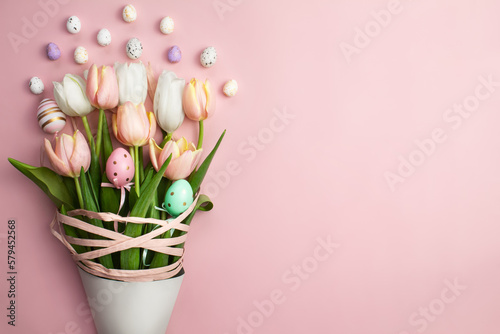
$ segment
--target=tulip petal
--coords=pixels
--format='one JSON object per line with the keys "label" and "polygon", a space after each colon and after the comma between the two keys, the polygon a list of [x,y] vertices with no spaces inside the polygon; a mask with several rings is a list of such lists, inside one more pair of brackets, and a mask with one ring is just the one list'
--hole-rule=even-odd
{"label": "tulip petal", "polygon": [[203,84],[204,92],[206,97],[206,101],[205,108],[204,107],[206,117],[204,118],[208,118],[210,117],[214,114],[216,105],[215,104],[215,95],[213,91],[212,87],[208,79],[207,79],[204,85]]}
{"label": "tulip petal", "polygon": [[159,170],[159,166],[158,162],[160,154],[161,154],[162,150],[157,144],[154,139],[150,139],[149,143],[150,155],[150,159],[154,169],[157,171]]}
{"label": "tulip petal", "polygon": [[85,138],[81,132],[76,131],[74,135],[74,145],[73,152],[69,161],[70,168],[75,176],[80,176],[82,166],[86,173],[90,165],[91,158],[91,154],[90,149],[87,143]]}
{"label": "tulip petal", "polygon": [[53,82],[54,88],[54,97],[57,104],[62,111],[68,116],[74,116],[72,117],[78,116],[69,106],[67,102],[66,96],[64,91],[64,87],[61,83],[57,82]]}
{"label": "tulip petal", "polygon": [[188,118],[195,121],[199,121],[201,118],[201,114],[200,105],[197,97],[195,83],[196,85],[196,79],[192,79],[190,83],[186,84],[183,94],[183,101],[182,101],[185,114]]}
{"label": "tulip petal", "polygon": [[[50,162],[53,168],[58,174],[71,177],[72,176],[70,172],[68,164],[65,164],[63,160],[60,159],[54,151],[51,144],[49,140],[45,138],[45,146],[44,144],[45,151]],[[57,142],[56,144],[56,149],[57,147]]]}
{"label": "tulip petal", "polygon": [[119,97],[118,86],[116,76],[112,67],[106,66],[102,66],[102,68],[100,71],[99,85],[96,98],[98,105],[100,109],[109,109],[113,108],[117,106],[119,101]]}
{"label": "tulip petal", "polygon": [[152,101],[154,101],[154,100],[157,87],[157,81],[155,78],[154,72],[153,70],[150,62],[148,62],[147,73],[148,94]]}
{"label": "tulip petal", "polygon": [[94,63],[90,68],[87,77],[87,79],[86,94],[90,102],[93,106],[98,107],[97,100],[97,94],[99,83],[98,73],[98,69],[96,65]]}
{"label": "tulip petal", "polygon": [[74,75],[69,74],[64,77],[63,82],[65,96],[67,97],[67,101],[68,105],[74,114],[81,117],[87,115],[94,109],[87,98],[85,94],[85,83],[81,77]]}

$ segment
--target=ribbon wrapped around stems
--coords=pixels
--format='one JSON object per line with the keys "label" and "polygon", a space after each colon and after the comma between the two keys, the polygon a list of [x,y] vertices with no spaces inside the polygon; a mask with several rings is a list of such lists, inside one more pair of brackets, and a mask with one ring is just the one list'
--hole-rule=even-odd
{"label": "ribbon wrapped around stems", "polygon": [[[100,184],[103,187],[107,187],[120,189],[120,202],[119,206],[118,213],[120,212],[124,204],[125,200],[125,190],[129,191],[130,193],[131,187],[131,186],[135,184],[132,182],[128,183],[121,187],[116,187],[114,184],[110,183],[106,183],[104,182]],[[114,228],[115,232],[118,232],[118,222],[114,220]]]}
{"label": "ribbon wrapped around stems", "polygon": [[[186,242],[189,226],[181,222],[195,209],[199,197],[198,195],[188,209],[177,218],[166,221],[150,218],[124,217],[111,213],[97,213],[81,209],[73,210],[64,215],[57,212],[50,226],[52,234],[66,246],[72,255],[73,259],[81,269],[93,275],[110,279],[129,282],[143,282],[167,279],[173,277],[181,271],[184,249],[177,246]],[[179,257],[175,263],[160,268],[133,270],[109,269],[91,260],[110,254],[132,248],[142,248],[156,252]],[[135,238],[130,237],[114,231],[98,227],[73,217],[78,215],[105,221],[114,221],[138,224],[153,224],[161,226],[148,233]],[[64,232],[63,224],[75,227],[89,233],[101,236],[110,240],[98,239],[84,239],[67,236]],[[179,230],[185,233],[177,237],[155,239],[171,229]],[[78,254],[71,244],[99,248]]]}

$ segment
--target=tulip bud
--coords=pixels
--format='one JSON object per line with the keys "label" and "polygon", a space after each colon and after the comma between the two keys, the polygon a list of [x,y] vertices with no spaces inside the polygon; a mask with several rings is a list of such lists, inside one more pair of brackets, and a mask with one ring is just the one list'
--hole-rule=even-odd
{"label": "tulip bud", "polygon": [[142,103],[144,103],[147,96],[147,89],[148,85],[147,78],[146,69],[142,62],[137,63],[115,63],[114,68],[116,72],[116,76],[118,81],[119,97],[120,104],[123,104],[128,101],[132,102],[136,105]]}
{"label": "tulip bud", "polygon": [[142,146],[146,145],[156,132],[156,120],[154,115],[151,111],[147,113],[144,104],[135,105],[129,101],[124,104],[119,106],[116,113],[112,117],[112,122],[113,132],[118,141],[127,146]]}
{"label": "tulip bud", "polygon": [[53,168],[58,174],[69,177],[80,177],[81,168],[83,168],[86,173],[90,165],[91,156],[90,149],[83,135],[78,130],[71,136],[64,134],[56,138],[55,150],[54,151],[49,140],[45,138],[45,150],[49,160]]}
{"label": "tulip bud", "polygon": [[183,106],[186,116],[190,119],[196,121],[204,120],[212,115],[215,111],[215,95],[208,80],[204,83],[194,78],[185,86],[183,97]]}
{"label": "tulip bud", "polygon": [[176,73],[169,71],[163,71],[159,78],[154,100],[154,112],[159,125],[166,132],[171,133],[175,131],[182,123],[184,119],[184,112],[182,106],[182,99],[185,80],[177,78]]}
{"label": "tulip bud", "polygon": [[94,63],[89,70],[87,77],[87,83],[86,94],[91,104],[95,107],[101,109],[111,109],[117,106],[119,101],[119,96],[117,80],[113,67],[107,66],[101,66],[99,69]]}
{"label": "tulip bud", "polygon": [[90,103],[86,95],[85,96],[86,85],[85,81],[78,75],[66,74],[64,77],[62,82],[53,82],[54,88],[54,97],[56,102],[59,107],[66,115],[75,117],[78,116],[82,117],[88,115],[94,108]]}

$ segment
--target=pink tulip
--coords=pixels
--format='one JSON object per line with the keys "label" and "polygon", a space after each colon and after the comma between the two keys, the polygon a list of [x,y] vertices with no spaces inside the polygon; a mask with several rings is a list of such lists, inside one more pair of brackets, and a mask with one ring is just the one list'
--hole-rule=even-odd
{"label": "pink tulip", "polygon": [[79,177],[82,166],[86,172],[90,166],[91,156],[89,147],[82,133],[77,130],[72,136],[63,133],[61,137],[56,137],[55,152],[49,140],[45,138],[45,149],[53,169],[60,175],[71,177]]}
{"label": "pink tulip", "polygon": [[87,80],[86,94],[90,102],[94,107],[105,110],[106,109],[111,109],[117,106],[119,101],[119,91],[116,76],[113,67],[107,66],[101,66],[99,69],[94,63],[91,67],[88,73]]}
{"label": "pink tulip", "polygon": [[185,86],[183,94],[183,100],[182,100],[184,112],[189,119],[196,121],[204,120],[211,116],[215,111],[215,97],[209,81],[207,79],[204,83],[194,78]]}
{"label": "pink tulip", "polygon": [[173,181],[185,178],[189,176],[198,164],[201,158],[202,153],[202,149],[197,150],[193,143],[188,143],[184,137],[176,141],[172,140],[166,143],[165,147],[161,149],[152,138],[150,141],[150,155],[151,163],[157,172],[172,153],[171,160],[165,172],[164,176]]}
{"label": "pink tulip", "polygon": [[150,96],[151,101],[154,101],[154,98],[157,86],[157,80],[155,76],[154,71],[151,65],[152,64],[148,62],[148,66],[146,70],[147,75],[148,93],[149,98]]}
{"label": "pink tulip", "polygon": [[112,117],[112,125],[114,134],[118,141],[127,146],[142,146],[146,145],[156,132],[156,120],[154,114],[151,112],[146,112],[144,104],[134,105],[132,102],[128,101],[124,104],[119,106],[116,113]]}

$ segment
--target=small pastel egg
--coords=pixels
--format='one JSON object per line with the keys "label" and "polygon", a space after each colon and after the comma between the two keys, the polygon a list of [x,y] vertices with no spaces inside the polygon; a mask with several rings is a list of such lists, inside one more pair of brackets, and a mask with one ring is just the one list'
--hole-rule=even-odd
{"label": "small pastel egg", "polygon": [[88,58],[89,58],[87,50],[82,46],[80,46],[76,48],[74,54],[74,59],[77,64],[84,64],[88,62]]}
{"label": "small pastel egg", "polygon": [[169,34],[173,32],[174,30],[174,23],[173,19],[167,16],[168,17],[163,18],[160,24],[160,29],[163,34]]}
{"label": "small pastel egg", "polygon": [[32,93],[37,95],[41,94],[44,90],[44,85],[42,80],[38,77],[32,77],[29,82],[29,87]]}
{"label": "small pastel egg", "polygon": [[108,159],[106,163],[106,175],[108,179],[116,188],[120,188],[133,181],[135,171],[134,162],[131,156],[128,151],[123,148],[116,148],[111,154]]}
{"label": "small pastel egg", "polygon": [[200,58],[201,65],[207,68],[213,66],[215,63],[217,59],[217,55],[216,50],[214,47],[208,47],[201,53]]}
{"label": "small pastel egg", "polygon": [[97,40],[98,44],[102,46],[106,46],[110,44],[111,42],[111,35],[109,30],[104,28],[100,30],[97,35]]}
{"label": "small pastel egg", "polygon": [[44,132],[51,134],[53,134],[62,130],[66,124],[66,116],[60,109],[55,101],[51,99],[43,99],[40,104],[37,110],[37,117],[39,125]]}
{"label": "small pastel egg", "polygon": [[193,192],[191,186],[188,181],[181,179],[176,181],[169,187],[165,196],[164,207],[165,209],[171,216],[176,217],[186,211],[193,202]]}
{"label": "small pastel egg", "polygon": [[230,97],[235,96],[238,90],[238,85],[236,81],[237,80],[230,80],[226,82],[223,87],[223,91],[226,96]]}
{"label": "small pastel egg", "polygon": [[135,21],[137,17],[137,12],[134,6],[130,4],[124,7],[122,16],[124,21],[129,23]]}
{"label": "small pastel egg", "polygon": [[47,56],[50,60],[56,60],[60,58],[61,54],[61,52],[58,46],[54,43],[49,43],[46,48]]}
{"label": "small pastel egg", "polygon": [[72,16],[68,18],[66,26],[68,31],[69,32],[73,34],[80,32],[81,28],[81,23],[80,19],[76,16]]}
{"label": "small pastel egg", "polygon": [[138,38],[131,38],[128,42],[126,46],[126,52],[128,57],[132,59],[137,59],[141,56],[143,51],[143,47],[142,44]]}
{"label": "small pastel egg", "polygon": [[180,61],[182,57],[182,54],[180,49],[178,46],[174,45],[168,50],[168,54],[167,57],[170,63],[176,63]]}

